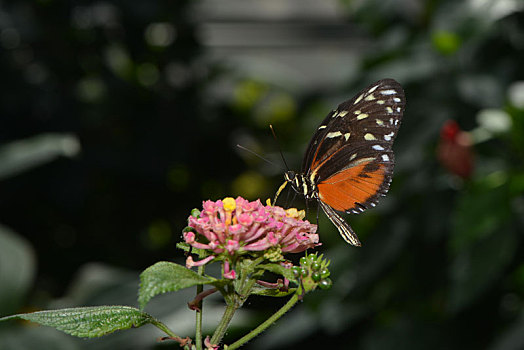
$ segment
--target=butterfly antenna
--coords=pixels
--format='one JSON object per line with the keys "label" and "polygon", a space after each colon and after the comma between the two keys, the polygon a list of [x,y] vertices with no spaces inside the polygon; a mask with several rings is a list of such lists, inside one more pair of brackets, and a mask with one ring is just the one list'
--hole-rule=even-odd
{"label": "butterfly antenna", "polygon": [[270,164],[274,166],[279,167],[281,168],[282,167],[262,156],[254,151],[247,148],[239,144],[237,144],[237,147],[252,154],[257,157]]}
{"label": "butterfly antenna", "polygon": [[289,167],[286,161],[277,138],[276,134],[272,125],[269,125],[270,128],[273,136],[276,142],[277,146],[278,149],[282,159],[287,171],[289,171]]}

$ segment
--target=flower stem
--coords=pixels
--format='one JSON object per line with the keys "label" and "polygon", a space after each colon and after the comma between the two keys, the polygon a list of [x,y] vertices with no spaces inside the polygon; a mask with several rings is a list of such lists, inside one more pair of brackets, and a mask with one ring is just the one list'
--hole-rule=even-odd
{"label": "flower stem", "polygon": [[253,271],[254,267],[263,261],[265,257],[260,257],[242,271],[240,272],[239,276],[241,276],[240,285],[238,292],[234,290],[230,290],[226,293],[224,295],[227,305],[227,307],[221,320],[215,331],[211,340],[211,344],[219,344],[223,337],[237,309],[241,307],[249,296],[256,281],[256,279],[250,276]]}
{"label": "flower stem", "polygon": [[151,321],[151,324],[158,328],[164,332],[172,338],[180,338],[164,324],[156,319]]}
{"label": "flower stem", "polygon": [[213,344],[217,344],[221,341],[227,330],[228,326],[234,315],[238,307],[237,303],[235,301],[228,303],[227,307],[218,326],[217,327],[210,342]]}
{"label": "flower stem", "polygon": [[299,299],[298,293],[295,293],[285,305],[274,314],[256,328],[247,334],[243,337],[227,347],[228,350],[233,350],[238,348],[255,337],[269,327],[281,317],[294,306]]}
{"label": "flower stem", "polygon": [[[203,303],[201,300],[196,311],[196,320],[195,341],[196,349],[198,350],[202,350],[202,321]],[[203,284],[199,284],[196,291],[197,297],[203,290]],[[198,266],[198,270],[197,273],[202,276],[204,273],[204,265],[200,266]]]}

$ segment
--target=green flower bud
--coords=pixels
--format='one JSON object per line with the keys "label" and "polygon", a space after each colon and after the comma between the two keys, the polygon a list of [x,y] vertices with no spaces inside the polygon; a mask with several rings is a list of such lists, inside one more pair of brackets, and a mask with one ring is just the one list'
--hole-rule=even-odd
{"label": "green flower bud", "polygon": [[301,278],[302,276],[303,278],[308,276],[309,273],[307,268],[302,268],[300,271]]}
{"label": "green flower bud", "polygon": [[319,282],[321,280],[321,276],[319,272],[313,272],[312,274],[312,278],[314,282]]}
{"label": "green flower bud", "polygon": [[295,278],[298,278],[300,276],[301,272],[301,271],[300,267],[296,266],[293,266],[292,268],[292,272]]}
{"label": "green flower bud", "polygon": [[331,288],[332,286],[332,280],[328,278],[327,278],[320,281],[319,286],[320,288],[326,290]]}
{"label": "green flower bud", "polygon": [[320,270],[320,274],[323,279],[324,279],[330,276],[330,271],[326,268],[324,268]]}
{"label": "green flower bud", "polygon": [[315,254],[310,254],[312,255],[308,255],[308,259],[309,263],[310,266],[317,261],[317,255]]}
{"label": "green flower bud", "polygon": [[300,265],[303,266],[308,266],[308,259],[305,257],[301,257],[300,260]]}

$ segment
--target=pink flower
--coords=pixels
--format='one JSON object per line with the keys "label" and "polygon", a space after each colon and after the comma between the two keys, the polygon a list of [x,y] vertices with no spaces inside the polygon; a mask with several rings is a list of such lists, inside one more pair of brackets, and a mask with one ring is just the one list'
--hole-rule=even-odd
{"label": "pink flower", "polygon": [[224,271],[223,272],[223,277],[225,278],[234,280],[236,278],[236,274],[235,270],[231,269],[230,270],[230,265],[228,260],[225,260],[223,266]]}
{"label": "pink flower", "polygon": [[[229,270],[229,261],[234,261],[234,256],[245,254],[260,256],[260,253],[272,252],[272,261],[283,261],[282,253],[297,253],[320,245],[317,230],[317,226],[304,219],[304,213],[293,208],[286,210],[277,206],[263,205],[260,200],[249,201],[241,197],[234,199],[229,197],[215,202],[209,200],[203,202],[203,209],[198,217],[190,216],[188,220],[190,226],[194,232],[184,232],[184,238],[185,242],[196,248],[208,250],[210,255],[216,256],[224,261],[224,274],[231,278],[235,278],[234,270]],[[191,265],[196,266],[196,262],[191,261]]]}

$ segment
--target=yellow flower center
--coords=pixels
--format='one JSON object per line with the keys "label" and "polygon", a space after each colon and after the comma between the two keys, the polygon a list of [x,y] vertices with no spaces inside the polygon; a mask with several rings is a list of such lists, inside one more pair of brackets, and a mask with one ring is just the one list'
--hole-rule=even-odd
{"label": "yellow flower center", "polygon": [[295,218],[299,220],[300,220],[304,219],[305,215],[305,211],[304,210],[300,210],[300,211],[295,208],[290,208],[286,210],[286,216],[288,217]]}
{"label": "yellow flower center", "polygon": [[225,211],[227,211],[231,212],[236,209],[236,200],[231,197],[227,197],[223,199],[223,206]]}

